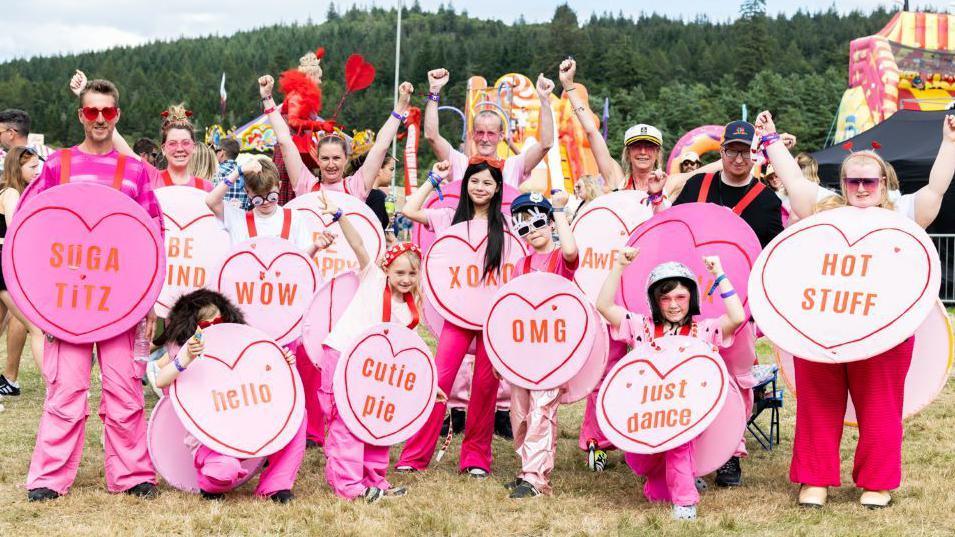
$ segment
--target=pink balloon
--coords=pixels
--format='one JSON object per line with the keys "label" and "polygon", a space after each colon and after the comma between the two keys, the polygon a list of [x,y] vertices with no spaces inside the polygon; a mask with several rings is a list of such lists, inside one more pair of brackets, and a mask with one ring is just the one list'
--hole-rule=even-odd
{"label": "pink balloon", "polygon": [[333,391],[339,414],[350,431],[361,440],[374,445],[389,446],[402,442],[418,431],[427,420],[435,403],[437,388],[437,373],[435,363],[426,344],[416,332],[396,323],[379,323],[366,331],[351,344],[349,350],[341,355],[334,374]]}
{"label": "pink balloon", "polygon": [[320,212],[324,207],[322,195],[326,196],[334,204],[340,208],[361,237],[362,242],[373,262],[381,259],[386,249],[385,235],[380,222],[374,212],[364,201],[345,193],[326,190],[321,192],[312,192],[295,198],[283,207],[296,211],[314,237],[323,231],[327,231],[337,235],[337,239],[333,245],[316,253],[315,260],[322,278],[327,279],[347,271],[359,271],[359,265],[354,253],[345,240],[339,223],[332,221],[332,215],[324,215]]}
{"label": "pink balloon", "polygon": [[[251,326],[227,323],[212,326],[202,332],[205,353],[192,362],[173,382],[169,396],[183,426],[204,445],[217,452],[240,458],[264,457],[283,449],[295,435],[304,418],[304,390],[295,366],[286,361],[283,350],[263,332]],[[184,358],[189,346],[183,346],[178,355]]]}
{"label": "pink balloon", "polygon": [[581,400],[589,396],[598,386],[602,378],[608,362],[609,354],[609,332],[606,324],[595,310],[591,307],[591,316],[595,323],[599,324],[594,345],[584,365],[579,372],[564,385],[564,390],[559,401],[564,404],[570,404]]}
{"label": "pink balloon", "polygon": [[485,348],[492,364],[505,380],[515,385],[537,390],[553,389],[566,383],[580,371],[591,352],[599,325],[593,322],[590,312],[592,308],[586,298],[572,282],[558,275],[544,272],[532,272],[518,277],[501,287],[492,299],[483,333]]}
{"label": "pink balloon", "polygon": [[206,192],[190,186],[171,186],[160,188],[154,191],[162,210],[164,223],[167,271],[162,290],[154,307],[155,314],[164,319],[175,301],[182,295],[200,288],[211,286],[214,273],[229,249],[230,243],[229,237],[205,202]]}
{"label": "pink balloon", "polygon": [[745,431],[748,418],[744,401],[739,389],[734,382],[729,382],[726,401],[714,420],[694,441],[694,462],[697,476],[703,476],[714,472],[731,458],[736,452]]}
{"label": "pink balloon", "polygon": [[725,366],[715,347],[689,336],[670,336],[654,340],[654,347],[644,344],[634,349],[611,369],[599,390],[596,404],[598,423],[602,432],[613,445],[627,452],[642,454],[659,453],[686,443],[701,434],[716,418],[725,402],[728,390],[729,377]]}
{"label": "pink balloon", "polygon": [[717,294],[706,296],[714,280],[703,264],[703,256],[718,255],[724,270],[739,295],[748,314],[747,283],[751,269],[760,251],[760,245],[755,234],[746,222],[725,207],[708,203],[692,203],[678,205],[658,214],[640,226],[630,237],[628,246],[641,248],[639,255],[624,271],[618,300],[627,310],[645,315],[651,315],[647,294],[647,282],[650,272],[661,263],[675,261],[686,264],[696,275],[699,289],[701,314],[705,318],[715,318],[725,313],[723,302]]}
{"label": "pink balloon", "polygon": [[325,282],[314,296],[303,317],[302,334],[302,340],[309,358],[317,367],[323,353],[323,342],[346,309],[354,296],[360,284],[360,278],[356,273],[349,271],[338,275]]}
{"label": "pink balloon", "polygon": [[524,243],[510,231],[504,231],[501,270],[482,278],[487,238],[487,222],[483,220],[474,220],[453,225],[441,234],[428,251],[423,262],[425,292],[429,301],[443,318],[461,327],[473,330],[482,330],[492,296],[500,286],[510,280],[514,273],[514,264],[526,255]]}
{"label": "pink balloon", "polygon": [[145,317],[154,304],[162,286],[166,268],[163,244],[158,226],[140,205],[115,188],[89,183],[69,183],[46,190],[15,213],[7,234],[2,263],[6,285],[14,301],[27,317],[44,331],[59,339],[74,343],[94,342],[109,339],[127,331]]}
{"label": "pink balloon", "polygon": [[260,329],[283,345],[291,342],[300,337],[302,328],[302,318],[322,280],[313,261],[287,240],[274,237],[257,237],[234,246],[223,260],[218,271],[216,287],[242,310],[247,323]]}
{"label": "pink balloon", "polygon": [[[442,187],[444,200],[440,200],[436,192],[432,193],[422,206],[426,209],[435,208],[456,208],[460,199],[460,192],[462,181],[454,181]],[[423,252],[427,252],[436,237],[435,233],[429,230],[422,224],[415,222],[413,225],[412,240]],[[502,191],[502,205],[501,209],[508,222],[510,217],[510,204],[520,193],[517,189],[505,184]]]}
{"label": "pink balloon", "polygon": [[[147,444],[150,457],[156,470],[169,485],[182,491],[196,493],[200,491],[198,484],[193,454],[184,441],[187,434],[167,397],[163,397],[158,401],[153,409],[147,428]],[[241,464],[248,474],[238,482],[238,487],[253,478],[265,462],[264,458],[241,459]]]}

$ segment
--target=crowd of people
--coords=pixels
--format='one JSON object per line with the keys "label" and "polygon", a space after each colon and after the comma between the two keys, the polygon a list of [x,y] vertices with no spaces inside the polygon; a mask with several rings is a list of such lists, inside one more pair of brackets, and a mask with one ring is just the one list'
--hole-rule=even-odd
{"label": "crowd of people", "polygon": [[[206,191],[206,203],[235,244],[256,236],[282,236],[310,255],[343,240],[358,260],[361,283],[354,299],[325,341],[317,370],[299,345],[285,354],[300,372],[306,392],[307,417],[289,445],[269,457],[255,494],[288,503],[308,445],[323,445],[327,482],[337,496],[373,502],[408,492],[388,484],[389,449],[365,443],[348,429],[336,408],[331,374],[353,338],[368,326],[388,319],[414,328],[422,316],[422,251],[392,235],[383,259],[374,259],[347,216],[325,195],[323,213],[341,226],[341,237],[326,232],[312,238],[294,213],[281,207],[284,176],[292,195],[332,191],[352,195],[373,207],[386,228],[394,216],[386,212],[384,191],[397,160],[387,152],[411,105],[415,88],[401,83],[398,101],[357,166],[349,166],[352,149],[346,139],[331,132],[316,142],[314,169],[306,165],[275,95],[272,76],[258,78],[263,109],[277,135],[276,159],[252,158],[239,163],[239,142],[228,137],[212,148],[198,141],[186,108],[172,105],[161,117],[158,144],[144,138],[130,146],[116,129],[121,117],[120,92],[113,83],[77,72],[69,85],[78,97],[77,120],[84,126],[84,141],[43,161],[26,142],[31,120],[25,111],[0,111],[0,143],[7,152],[0,187],[0,244],[18,206],[63,182],[112,183],[115,169],[122,169],[121,191],[140,204],[161,227],[162,217],[154,189],[182,184]],[[654,214],[688,202],[726,206],[746,222],[764,247],[790,223],[836,206],[889,208],[926,227],[935,219],[955,171],[955,116],[945,118],[942,143],[928,184],[913,194],[900,195],[895,171],[874,151],[848,152],[840,173],[840,193],[821,188],[814,161],[807,155],[792,156],[793,138],[777,132],[771,113],[762,111],[754,122],[728,121],[716,161],[705,165],[695,152],[678,156],[680,173],[667,175],[662,169],[664,133],[651,124],[628,128],[615,159],[575,81],[577,64],[571,58],[561,63],[557,78],[587,136],[600,175],[577,177],[572,196],[560,190],[522,193],[503,211],[503,185],[519,188],[550,149],[554,126],[548,102],[556,84],[542,74],[535,83],[541,105],[540,142],[502,160],[497,154],[507,128],[495,112],[479,112],[471,125],[475,154],[463,154],[439,134],[437,108],[451,73],[442,68],[429,71],[423,132],[438,161],[400,210],[402,216],[438,234],[459,222],[486,221],[489,236],[483,274],[501,271],[505,231],[519,235],[531,253],[518,264],[519,274],[544,270],[572,280],[580,261],[570,222],[601,195],[620,190],[641,191]],[[800,505],[823,506],[829,488],[841,485],[839,445],[847,396],[851,392],[859,417],[860,432],[853,475],[866,507],[886,507],[901,478],[903,382],[914,350],[912,338],[869,360],[840,365],[794,360],[799,391],[790,481],[800,486]],[[614,303],[623,271],[641,252],[627,248],[619,253],[595,305],[608,324],[611,342],[606,374],[640,339],[687,335],[717,346],[751,413],[757,326],[746,315],[733,285],[716,256],[704,260],[726,307],[720,318],[701,318],[698,277],[678,258],[654,268],[645,289],[652,315],[640,315]],[[30,501],[51,500],[68,493],[81,462],[94,344],[72,344],[44,334],[21,313],[4,286],[0,290],[0,317],[7,317],[7,363],[0,381],[0,395],[19,396],[19,362],[27,338],[46,385],[45,400],[27,480]],[[470,346],[475,348],[459,470],[469,478],[486,479],[493,473],[492,440],[500,380],[487,355],[481,332],[447,322],[435,337],[439,398],[424,426],[406,442],[393,468],[399,472],[427,472],[439,444],[446,403]],[[148,498],[158,494],[156,474],[147,451],[143,379],[146,365],[132,359],[132,336],[125,334],[95,344],[101,374],[107,490]],[[510,386],[510,418],[521,471],[506,486],[512,499],[552,493],[560,389],[532,390]],[[156,364],[156,388],[167,388],[204,350],[195,330],[221,322],[246,323],[242,314],[224,295],[203,289],[184,295],[174,305],[154,346],[169,351]],[[625,455],[630,468],[647,479],[643,490],[648,501],[672,503],[675,519],[695,519],[700,496],[694,471],[693,442],[656,455]],[[220,499],[247,476],[239,461],[189,439],[203,498]],[[601,471],[613,446],[598,427],[595,391],[587,400],[578,446],[592,470]],[[716,472],[717,485],[741,486],[745,440],[741,437],[735,454]],[[426,209],[426,201],[442,186],[462,180],[458,206]],[[767,154],[769,166],[762,172],[750,157],[752,146]],[[157,319],[149,315],[148,337],[152,338]],[[393,298],[384,312],[381,305],[383,292]]]}

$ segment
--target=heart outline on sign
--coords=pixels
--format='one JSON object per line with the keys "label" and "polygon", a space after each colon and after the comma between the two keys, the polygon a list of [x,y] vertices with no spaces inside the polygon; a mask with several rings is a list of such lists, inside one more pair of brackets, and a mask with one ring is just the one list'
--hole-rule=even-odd
{"label": "heart outline on sign", "polygon": [[[377,233],[375,225],[366,216],[356,211],[343,213],[351,220],[359,219],[371,228],[376,242],[375,248],[369,248],[368,251],[376,253],[381,251],[381,245],[380,238]],[[323,215],[308,207],[295,208],[294,211],[309,213],[322,223],[326,232],[332,225],[338,225],[338,222],[326,222],[326,216],[330,221],[332,217],[329,215]],[[317,260],[321,250],[312,258]]]}

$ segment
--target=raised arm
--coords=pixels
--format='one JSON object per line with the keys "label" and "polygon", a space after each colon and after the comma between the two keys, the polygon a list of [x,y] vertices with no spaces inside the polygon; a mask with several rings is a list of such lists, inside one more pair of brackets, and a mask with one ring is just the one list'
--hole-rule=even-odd
{"label": "raised arm", "polygon": [[943,122],[943,135],[937,156],[930,173],[928,184],[917,191],[915,195],[915,220],[921,227],[926,228],[934,221],[939,212],[944,195],[950,186],[955,170],[955,115],[946,115]]}
{"label": "raised arm", "polygon": [[619,328],[627,313],[626,309],[615,303],[615,297],[621,281],[623,271],[638,255],[640,249],[626,247],[620,251],[608,276],[600,290],[596,303],[596,307],[603,317],[615,328]]}
{"label": "raised arm", "polygon": [[374,145],[369,151],[364,162],[360,168],[360,172],[368,191],[372,190],[376,185],[377,176],[402,121],[395,116],[405,117],[410,106],[410,99],[413,92],[413,85],[408,82],[403,82],[399,87],[399,96],[397,104],[393,112],[386,121],[377,134]]}
{"label": "raised arm", "polygon": [[586,100],[579,96],[574,81],[576,66],[575,60],[568,58],[561,63],[559,77],[565,92],[568,97],[574,112],[577,118],[587,135],[591,150],[598,166],[598,170],[607,182],[614,189],[622,187],[626,179],[622,169],[617,161],[611,156],[606,142],[599,131],[593,117],[592,113]]}
{"label": "raised arm", "polygon": [[[217,219],[222,220],[224,216],[224,198],[230,188],[239,177],[240,169],[236,168],[227,176],[220,181],[206,196],[205,200],[208,207],[213,212]],[[253,158],[245,162],[241,167],[242,174],[261,172],[261,165],[258,160]]]}
{"label": "raised arm", "polygon": [[[354,253],[359,264],[359,270],[364,270],[370,261],[370,257],[360,235],[343,211],[327,198],[325,191],[323,189],[322,193],[323,209],[321,210],[322,214],[330,215],[338,222],[347,243]],[[312,247],[316,250],[327,248],[335,237],[329,233],[325,233]],[[315,255],[313,250],[309,255]],[[324,243],[327,239],[328,243]]]}
{"label": "raised arm", "polygon": [[555,84],[541,73],[538,77],[536,84],[536,88],[540,103],[539,118],[539,141],[525,150],[524,173],[529,174],[545,156],[553,145],[554,131],[554,123],[550,100]]}
{"label": "raised arm", "polygon": [[[803,176],[802,171],[795,159],[782,141],[776,141],[765,148],[770,161],[774,168],[777,176],[783,184],[789,197],[792,210],[799,218],[804,218],[814,213],[819,185],[810,181]],[[757,136],[767,136],[776,133],[776,128],[773,122],[771,114],[767,111],[763,111],[757,117],[755,124]]]}
{"label": "raised arm", "polygon": [[680,173],[669,175],[666,181],[665,190],[666,194],[669,199],[674,200],[679,196],[689,178],[697,174],[715,173],[722,170],[722,159],[716,161],[703,166],[691,172]]}
{"label": "raised arm", "polygon": [[298,190],[299,182],[304,179],[302,175],[303,162],[296,146],[292,138],[291,132],[272,96],[275,81],[271,75],[264,75],[258,79],[260,95],[269,121],[276,136],[277,141],[284,160],[286,170],[294,190]]}
{"label": "raised arm", "polygon": [[554,209],[553,215],[555,226],[560,242],[560,246],[563,258],[567,263],[572,264],[576,262],[578,258],[578,250],[574,236],[571,230],[568,217],[565,211],[569,198],[566,192],[556,189],[552,191],[551,202]]}
{"label": "raised arm", "polygon": [[449,72],[443,68],[428,71],[429,94],[424,113],[424,135],[439,161],[450,160],[452,145],[440,135],[438,112],[439,103],[437,99],[442,89],[449,80]]}
{"label": "raised arm", "polygon": [[451,166],[449,161],[445,160],[435,164],[429,173],[427,179],[418,186],[416,190],[411,196],[407,198],[401,212],[404,216],[413,221],[421,224],[428,225],[428,220],[427,215],[422,208],[429,195],[434,189],[436,185],[435,182],[439,185],[446,183],[451,171]]}
{"label": "raised arm", "polygon": [[739,296],[735,291],[732,284],[729,279],[725,274],[718,256],[704,256],[703,261],[708,271],[713,276],[715,280],[722,276],[718,287],[724,302],[724,306],[727,313],[719,317],[720,326],[724,336],[733,334],[746,320],[745,311]]}

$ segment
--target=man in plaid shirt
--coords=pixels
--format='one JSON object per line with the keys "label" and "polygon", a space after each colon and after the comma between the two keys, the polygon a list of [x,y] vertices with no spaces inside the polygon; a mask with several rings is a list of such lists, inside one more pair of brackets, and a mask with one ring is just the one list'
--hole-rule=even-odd
{"label": "man in plaid shirt", "polygon": [[217,185],[223,178],[228,177],[234,170],[239,169],[239,176],[232,186],[229,187],[224,199],[228,202],[241,209],[246,210],[251,210],[251,203],[245,189],[245,179],[238,164],[235,160],[240,152],[240,146],[237,140],[233,138],[224,138],[216,149],[216,156],[219,163],[219,167],[217,172],[213,179],[214,184]]}

